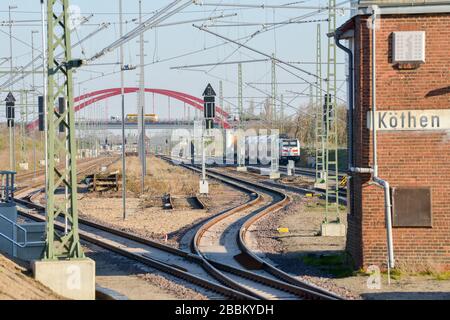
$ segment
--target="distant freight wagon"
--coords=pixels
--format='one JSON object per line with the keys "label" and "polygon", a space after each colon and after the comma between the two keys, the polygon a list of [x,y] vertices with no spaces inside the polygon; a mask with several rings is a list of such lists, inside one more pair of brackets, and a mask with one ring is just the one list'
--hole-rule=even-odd
{"label": "distant freight wagon", "polygon": [[[145,114],[144,117],[144,122],[147,123],[153,123],[158,122],[158,116],[155,114]],[[136,123],[138,122],[138,115],[136,114],[127,114],[126,119],[127,122]]]}

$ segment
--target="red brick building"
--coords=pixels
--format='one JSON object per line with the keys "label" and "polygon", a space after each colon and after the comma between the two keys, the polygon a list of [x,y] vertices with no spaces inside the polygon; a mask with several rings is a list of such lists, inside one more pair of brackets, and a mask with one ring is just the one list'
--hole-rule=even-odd
{"label": "red brick building", "polygon": [[[407,269],[450,269],[450,1],[413,1],[359,1],[360,8],[353,18],[337,29],[341,39],[349,39],[348,43],[353,52],[354,69],[353,148],[353,167],[373,168],[372,131],[367,124],[372,105],[372,31],[367,24],[371,14],[370,5],[375,4],[380,7],[379,28],[376,32],[376,118],[377,138],[378,176],[390,183],[392,195],[393,244],[396,267]],[[387,250],[384,193],[383,189],[372,182],[372,173],[356,173],[352,174],[352,209],[348,217],[347,249],[351,254],[357,267],[366,267],[371,265],[386,266]]]}

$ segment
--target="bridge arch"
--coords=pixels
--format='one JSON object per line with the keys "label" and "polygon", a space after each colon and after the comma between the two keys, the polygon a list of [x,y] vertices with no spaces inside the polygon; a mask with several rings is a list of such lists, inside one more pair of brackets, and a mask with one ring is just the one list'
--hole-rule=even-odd
{"label": "bridge arch", "polygon": [[[84,94],[74,98],[75,106],[75,113],[94,103],[100,101],[116,96],[121,95],[121,88],[112,88],[108,89],[103,89]],[[204,107],[204,101],[201,99],[185,93],[164,89],[159,89],[145,88],[145,93],[152,93],[170,97],[187,104],[199,110],[203,111]],[[219,116],[216,117],[215,122],[220,124],[224,129],[230,128],[227,118],[229,114],[222,109],[220,105],[216,107],[216,112]],[[138,92],[140,88],[134,87],[128,87],[124,88],[124,94],[129,94]],[[38,119],[36,119],[27,126],[28,129],[33,129],[37,127],[38,123]]]}

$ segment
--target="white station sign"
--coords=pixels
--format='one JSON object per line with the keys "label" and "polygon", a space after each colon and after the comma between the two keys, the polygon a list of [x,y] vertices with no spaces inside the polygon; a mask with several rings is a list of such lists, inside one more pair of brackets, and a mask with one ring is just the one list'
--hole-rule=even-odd
{"label": "white station sign", "polygon": [[[450,130],[450,109],[438,109],[436,110],[401,110],[381,111],[377,111],[375,115],[375,125],[378,131],[419,131],[442,130]],[[369,110],[367,120],[367,127],[372,131],[372,113]]]}

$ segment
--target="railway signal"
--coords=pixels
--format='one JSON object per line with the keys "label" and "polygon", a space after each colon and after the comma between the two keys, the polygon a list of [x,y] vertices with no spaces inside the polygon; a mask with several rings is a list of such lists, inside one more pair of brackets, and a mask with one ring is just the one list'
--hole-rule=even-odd
{"label": "railway signal", "polygon": [[15,102],[16,100],[12,92],[9,92],[5,100],[6,104],[6,111],[7,125],[9,129],[9,140],[10,144],[9,148],[10,156],[10,169],[15,172],[15,158],[14,135],[14,129],[15,123],[14,125],[15,117]]}
{"label": "railway signal", "polygon": [[210,136],[210,130],[214,128],[215,108],[215,100],[216,94],[210,83],[208,84],[204,91],[202,95],[204,98],[204,121],[202,121],[201,134],[202,165],[202,178],[200,182],[200,194],[209,194],[209,187],[208,182],[206,176],[206,153],[205,142],[206,138]]}
{"label": "railway signal", "polygon": [[216,94],[214,90],[211,85],[209,83],[203,93],[204,101],[204,110],[205,126],[206,130],[210,130],[214,127],[215,109],[215,100]]}

